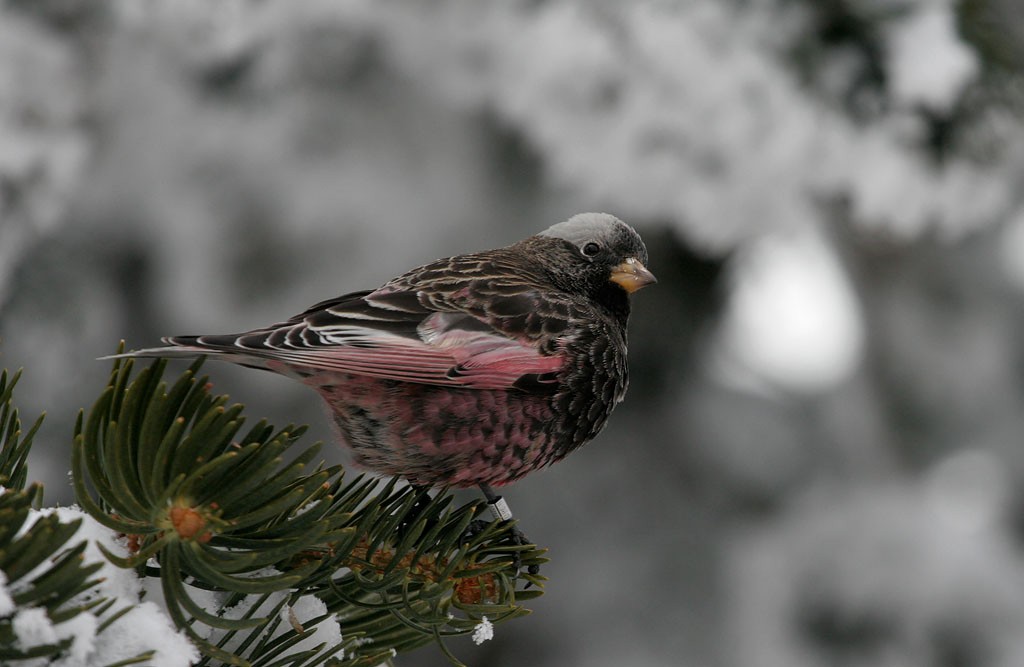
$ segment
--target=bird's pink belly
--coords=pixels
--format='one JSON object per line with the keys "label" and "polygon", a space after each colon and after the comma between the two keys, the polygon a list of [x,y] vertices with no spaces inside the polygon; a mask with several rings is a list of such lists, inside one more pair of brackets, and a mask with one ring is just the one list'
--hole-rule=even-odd
{"label": "bird's pink belly", "polygon": [[551,434],[554,417],[548,397],[513,391],[460,389],[393,381],[339,373],[320,373],[304,380],[322,395],[331,411],[342,441],[352,449],[357,463],[379,473],[403,476],[414,484],[468,486],[484,483],[492,485],[505,484],[555,460]]}

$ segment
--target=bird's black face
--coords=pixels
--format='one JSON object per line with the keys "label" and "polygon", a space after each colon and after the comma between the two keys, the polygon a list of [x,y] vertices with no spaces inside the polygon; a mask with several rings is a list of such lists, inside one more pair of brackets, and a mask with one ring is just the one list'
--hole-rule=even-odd
{"label": "bird's black face", "polygon": [[618,293],[622,297],[656,281],[654,275],[645,267],[648,257],[646,248],[639,236],[631,227],[611,215],[587,213],[578,215],[565,222],[556,225],[539,235],[557,238],[572,246],[572,250],[563,255],[562,264],[555,273],[557,282],[570,291],[581,292],[592,298],[601,300],[614,299]]}

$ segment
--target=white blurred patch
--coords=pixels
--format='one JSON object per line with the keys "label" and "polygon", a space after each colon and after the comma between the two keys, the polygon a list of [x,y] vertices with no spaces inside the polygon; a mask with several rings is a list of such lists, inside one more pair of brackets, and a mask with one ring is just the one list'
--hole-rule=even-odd
{"label": "white blurred patch", "polygon": [[893,26],[889,34],[888,65],[890,93],[895,101],[906,106],[921,105],[937,111],[947,111],[956,103],[964,88],[977,73],[979,65],[976,55],[957,35],[954,10],[946,3],[935,3],[940,6],[924,7]]}
{"label": "white blurred patch", "polygon": [[849,282],[831,251],[816,232],[809,231],[766,237],[754,243],[738,256],[734,268],[734,288],[724,317],[715,357],[715,370],[726,383],[743,388],[777,389],[812,393],[827,390],[849,376],[861,358],[864,340],[864,332],[859,309]]}

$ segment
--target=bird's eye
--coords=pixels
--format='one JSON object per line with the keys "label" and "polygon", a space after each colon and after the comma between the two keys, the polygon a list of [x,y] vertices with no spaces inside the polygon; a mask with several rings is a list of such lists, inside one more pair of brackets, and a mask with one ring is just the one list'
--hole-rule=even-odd
{"label": "bird's eye", "polygon": [[599,253],[601,248],[599,244],[594,242],[587,242],[582,248],[582,252],[585,256],[589,257],[593,257]]}

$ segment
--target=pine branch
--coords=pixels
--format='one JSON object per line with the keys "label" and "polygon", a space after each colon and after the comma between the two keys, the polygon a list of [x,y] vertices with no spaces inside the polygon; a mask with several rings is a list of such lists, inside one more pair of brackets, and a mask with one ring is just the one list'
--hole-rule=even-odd
{"label": "pine branch", "polygon": [[[55,513],[48,514],[38,511],[43,495],[43,487],[37,483],[25,488],[27,476],[27,457],[35,434],[41,426],[44,416],[38,418],[27,433],[23,434],[17,410],[13,406],[12,394],[20,376],[20,371],[9,378],[6,370],[0,373],[0,486],[0,571],[0,663],[6,665],[22,661],[57,660],[66,656],[74,640],[73,632],[61,632],[58,628],[84,613],[97,618],[97,633],[106,630],[126,609],[114,610],[114,601],[87,594],[101,581],[96,575],[103,565],[98,562],[87,563],[82,555],[87,545],[83,539],[72,543],[82,521],[62,522]],[[40,611],[45,618],[33,617],[32,625],[53,627],[54,640],[25,646],[17,633],[20,612]],[[144,652],[125,662],[140,662],[152,658],[152,652]]]}
{"label": "pine branch", "polygon": [[[85,565],[80,556],[86,545],[82,541],[70,549],[65,546],[78,529],[78,523],[62,524],[55,515],[39,517],[23,535],[17,536],[29,520],[33,502],[40,495],[41,489],[34,485],[26,490],[0,493],[0,565],[15,608],[41,608],[52,623],[61,623],[104,602],[100,599],[87,606],[71,607],[66,604],[71,598],[88,589],[97,582],[90,577],[102,566],[98,563]],[[19,647],[14,627],[14,613],[0,618],[0,661],[26,660],[41,657],[58,657],[70,647],[71,639],[30,647]]]}
{"label": "pine branch", "polygon": [[[103,550],[110,561],[146,576],[159,576],[169,615],[206,656],[201,664],[280,665],[320,664],[333,655],[333,664],[374,665],[398,652],[473,631],[485,615],[492,624],[528,613],[519,603],[540,594],[543,577],[518,574],[519,566],[543,563],[543,552],[534,546],[512,546],[511,523],[491,524],[474,534],[469,528],[485,510],[479,501],[452,509],[452,496],[445,491],[430,499],[422,492],[359,476],[349,480],[341,466],[326,466],[318,460],[319,442],[294,454],[305,427],[272,428],[262,420],[242,435],[242,405],[227,406],[227,396],[211,396],[207,377],[197,377],[202,361],[197,361],[171,385],[162,380],[167,363],[161,359],[133,376],[133,361],[115,363],[107,388],[87,416],[81,412],[75,431],[71,474],[78,503],[101,524],[125,535],[133,555],[124,558]],[[345,641],[289,654],[289,648],[312,635],[311,628],[332,616],[340,621]],[[307,595],[322,601],[326,612],[320,620],[282,624],[281,613]]]}
{"label": "pine branch", "polygon": [[[12,398],[13,390],[21,375],[20,369],[9,380],[7,369],[0,373],[0,486],[13,489],[24,489],[27,481],[27,458],[34,437],[42,423],[45,415],[39,416],[27,433],[23,434],[18,412],[13,406]],[[40,494],[42,487],[38,487]]]}

